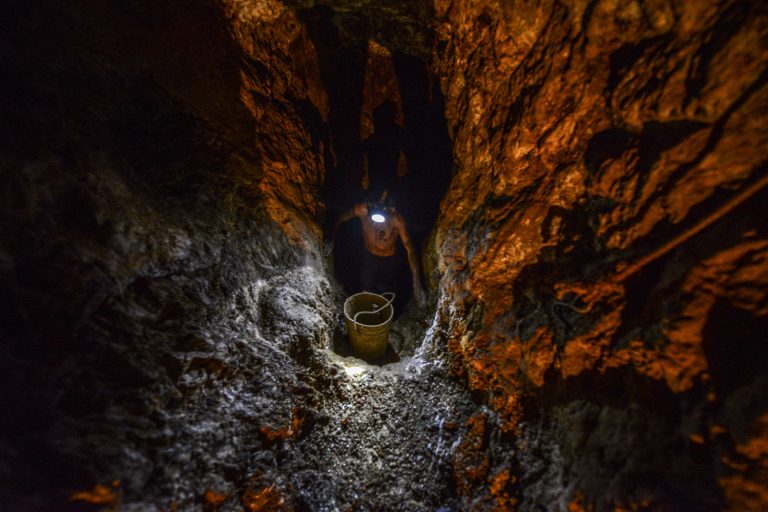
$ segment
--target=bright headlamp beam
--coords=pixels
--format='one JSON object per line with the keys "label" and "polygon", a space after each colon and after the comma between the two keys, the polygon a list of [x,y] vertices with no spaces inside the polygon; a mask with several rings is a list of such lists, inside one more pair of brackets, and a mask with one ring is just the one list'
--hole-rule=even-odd
{"label": "bright headlamp beam", "polygon": [[372,221],[377,223],[381,223],[385,221],[385,217],[382,214],[376,213],[370,216]]}

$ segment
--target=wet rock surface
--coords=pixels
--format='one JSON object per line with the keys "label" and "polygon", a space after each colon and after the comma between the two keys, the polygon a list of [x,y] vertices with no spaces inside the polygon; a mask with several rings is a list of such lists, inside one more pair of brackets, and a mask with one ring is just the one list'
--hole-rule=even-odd
{"label": "wet rock surface", "polygon": [[[762,510],[768,502],[766,459],[768,377],[764,346],[768,314],[768,235],[766,231],[766,10],[758,2],[435,2],[171,1],[60,5],[40,1],[2,7],[0,62],[11,79],[0,82],[0,212],[0,508],[19,511],[76,510]],[[374,128],[370,118],[383,101],[393,101],[406,141],[397,174],[404,214],[418,242],[427,238],[438,198],[423,191],[449,189],[424,253],[433,298],[427,314],[410,310],[393,325],[388,355],[375,366],[354,358],[344,340],[343,296],[320,252],[322,216],[345,208],[335,202],[366,179],[361,144]]]}

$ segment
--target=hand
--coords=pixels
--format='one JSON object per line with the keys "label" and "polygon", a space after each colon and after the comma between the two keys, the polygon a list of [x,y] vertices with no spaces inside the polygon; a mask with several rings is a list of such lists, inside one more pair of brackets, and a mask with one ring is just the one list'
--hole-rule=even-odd
{"label": "hand", "polygon": [[333,251],[334,243],[332,239],[327,238],[323,240],[323,253],[325,256],[329,256],[332,252]]}

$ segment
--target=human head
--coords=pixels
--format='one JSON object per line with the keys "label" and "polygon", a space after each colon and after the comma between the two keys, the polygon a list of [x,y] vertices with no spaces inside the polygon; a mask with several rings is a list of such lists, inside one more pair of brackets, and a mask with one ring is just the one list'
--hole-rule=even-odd
{"label": "human head", "polygon": [[394,207],[390,198],[388,190],[383,190],[380,195],[378,192],[372,192],[368,194],[368,201],[367,203],[368,213],[372,220],[377,223],[384,222],[389,215],[394,211]]}

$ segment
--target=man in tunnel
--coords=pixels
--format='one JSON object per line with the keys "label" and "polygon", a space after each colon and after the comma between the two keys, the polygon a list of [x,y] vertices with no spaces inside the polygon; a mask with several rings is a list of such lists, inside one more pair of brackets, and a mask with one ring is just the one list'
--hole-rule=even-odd
{"label": "man in tunnel", "polygon": [[362,231],[362,245],[359,278],[354,291],[368,291],[376,293],[394,291],[396,295],[395,304],[395,314],[402,312],[408,288],[402,285],[408,273],[402,264],[401,252],[397,243],[399,238],[406,253],[408,266],[410,270],[413,296],[419,308],[424,308],[426,301],[426,295],[422,285],[419,261],[417,254],[406,228],[405,221],[393,205],[386,190],[376,199],[376,195],[369,196],[373,201],[359,203],[340,215],[332,224],[326,234],[324,245],[326,255],[331,253],[335,236],[340,225],[356,217],[360,220]]}

